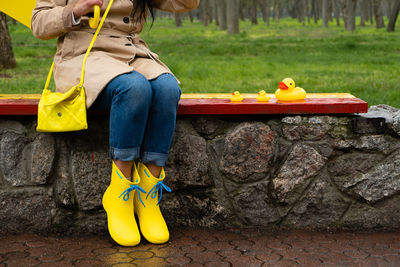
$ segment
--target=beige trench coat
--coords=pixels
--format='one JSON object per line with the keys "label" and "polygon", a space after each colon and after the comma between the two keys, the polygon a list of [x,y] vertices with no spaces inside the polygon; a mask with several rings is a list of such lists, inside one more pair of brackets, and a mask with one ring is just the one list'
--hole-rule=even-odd
{"label": "beige trench coat", "polygon": [[[139,34],[142,30],[145,21],[135,22],[132,16],[133,4],[131,0],[115,0],[86,63],[84,84],[86,95],[86,104],[89,108],[103,88],[114,78],[119,75],[134,70],[142,74],[148,79],[153,79],[164,73],[171,73],[168,67],[158,59],[158,55],[150,51],[145,42],[139,38]],[[54,70],[54,78],[58,92],[64,92],[79,83],[84,55],[95,31],[88,26],[88,16],[83,16],[79,25],[73,27],[72,18],[72,12],[74,5],[78,0],[38,0],[32,16],[32,31],[35,36],[42,39],[58,38],[56,54],[54,58],[55,65]],[[199,5],[199,0],[152,0],[153,7],[161,10],[180,13],[194,9]],[[104,0],[101,10],[103,14],[110,0]]]}

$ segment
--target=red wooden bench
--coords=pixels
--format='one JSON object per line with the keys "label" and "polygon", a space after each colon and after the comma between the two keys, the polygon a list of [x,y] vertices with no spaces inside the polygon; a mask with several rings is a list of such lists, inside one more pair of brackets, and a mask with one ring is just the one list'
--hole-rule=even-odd
{"label": "red wooden bench", "polygon": [[[368,103],[349,94],[341,93],[334,94],[307,94],[307,98],[303,101],[299,102],[278,102],[271,93],[270,96],[270,101],[265,103],[257,102],[256,98],[257,94],[241,94],[245,97],[242,103],[231,103],[230,98],[231,94],[183,94],[179,103],[178,115],[213,115],[236,114],[333,114],[356,113],[366,113],[368,110]],[[37,107],[40,96],[39,94],[24,94],[18,95],[4,94],[0,96],[0,115],[37,115]]]}

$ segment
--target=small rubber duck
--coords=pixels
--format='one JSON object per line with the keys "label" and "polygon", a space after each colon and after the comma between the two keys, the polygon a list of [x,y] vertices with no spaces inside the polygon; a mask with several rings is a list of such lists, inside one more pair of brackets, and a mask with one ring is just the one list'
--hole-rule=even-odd
{"label": "small rubber duck", "polygon": [[295,83],[293,79],[289,78],[285,78],[284,80],[279,83],[279,89],[275,92],[275,96],[278,101],[295,101],[304,100],[306,97],[306,93],[304,89],[299,87],[295,87]]}
{"label": "small rubber duck", "polygon": [[265,91],[263,90],[262,90],[258,92],[257,98],[257,102],[269,102],[270,97],[268,96],[267,95]]}
{"label": "small rubber duck", "polygon": [[235,103],[239,103],[242,102],[244,97],[241,95],[239,91],[236,91],[232,93],[232,97],[230,98],[231,102]]}

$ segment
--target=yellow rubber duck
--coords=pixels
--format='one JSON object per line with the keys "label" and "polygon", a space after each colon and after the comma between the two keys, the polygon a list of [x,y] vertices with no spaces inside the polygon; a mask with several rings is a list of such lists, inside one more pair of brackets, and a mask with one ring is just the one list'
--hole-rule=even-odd
{"label": "yellow rubber duck", "polygon": [[241,95],[239,91],[236,91],[232,93],[232,97],[230,98],[231,102],[238,103],[242,102],[244,97]]}
{"label": "yellow rubber duck", "polygon": [[263,90],[262,90],[258,92],[257,101],[258,102],[269,102],[270,97],[268,96],[267,95],[265,91]]}
{"label": "yellow rubber duck", "polygon": [[279,83],[279,89],[275,92],[275,96],[278,101],[295,101],[304,100],[306,97],[306,92],[303,88],[297,87],[295,87],[295,83],[293,79],[289,78],[285,78],[284,80]]}

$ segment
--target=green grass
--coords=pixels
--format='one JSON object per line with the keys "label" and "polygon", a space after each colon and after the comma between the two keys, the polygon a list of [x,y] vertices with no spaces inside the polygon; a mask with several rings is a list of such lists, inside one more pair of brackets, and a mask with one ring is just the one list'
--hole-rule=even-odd
{"label": "green grass", "polygon": [[[298,86],[305,88],[308,93],[337,92],[347,92],[365,100],[371,105],[383,103],[400,108],[400,32],[388,33],[384,29],[378,30],[371,26],[363,28],[358,27],[355,32],[349,32],[332,24],[327,30],[318,25],[312,24],[304,27],[294,20],[284,19],[279,24],[273,23],[268,28],[262,23],[256,27],[248,22],[241,22],[241,33],[237,35],[228,35],[213,25],[206,27],[197,22],[192,24],[185,20],[182,28],[176,28],[173,20],[157,19],[151,30],[145,29],[141,36],[171,69],[180,80],[182,89],[186,93],[221,92],[228,93],[236,90],[255,93],[262,89],[273,93],[281,79],[292,76]],[[19,25],[10,25],[10,31],[12,36],[18,67],[13,70],[0,71],[0,77],[7,75],[12,78],[0,78],[0,93],[40,93],[55,50],[55,41],[42,41],[34,39],[28,30]]]}

